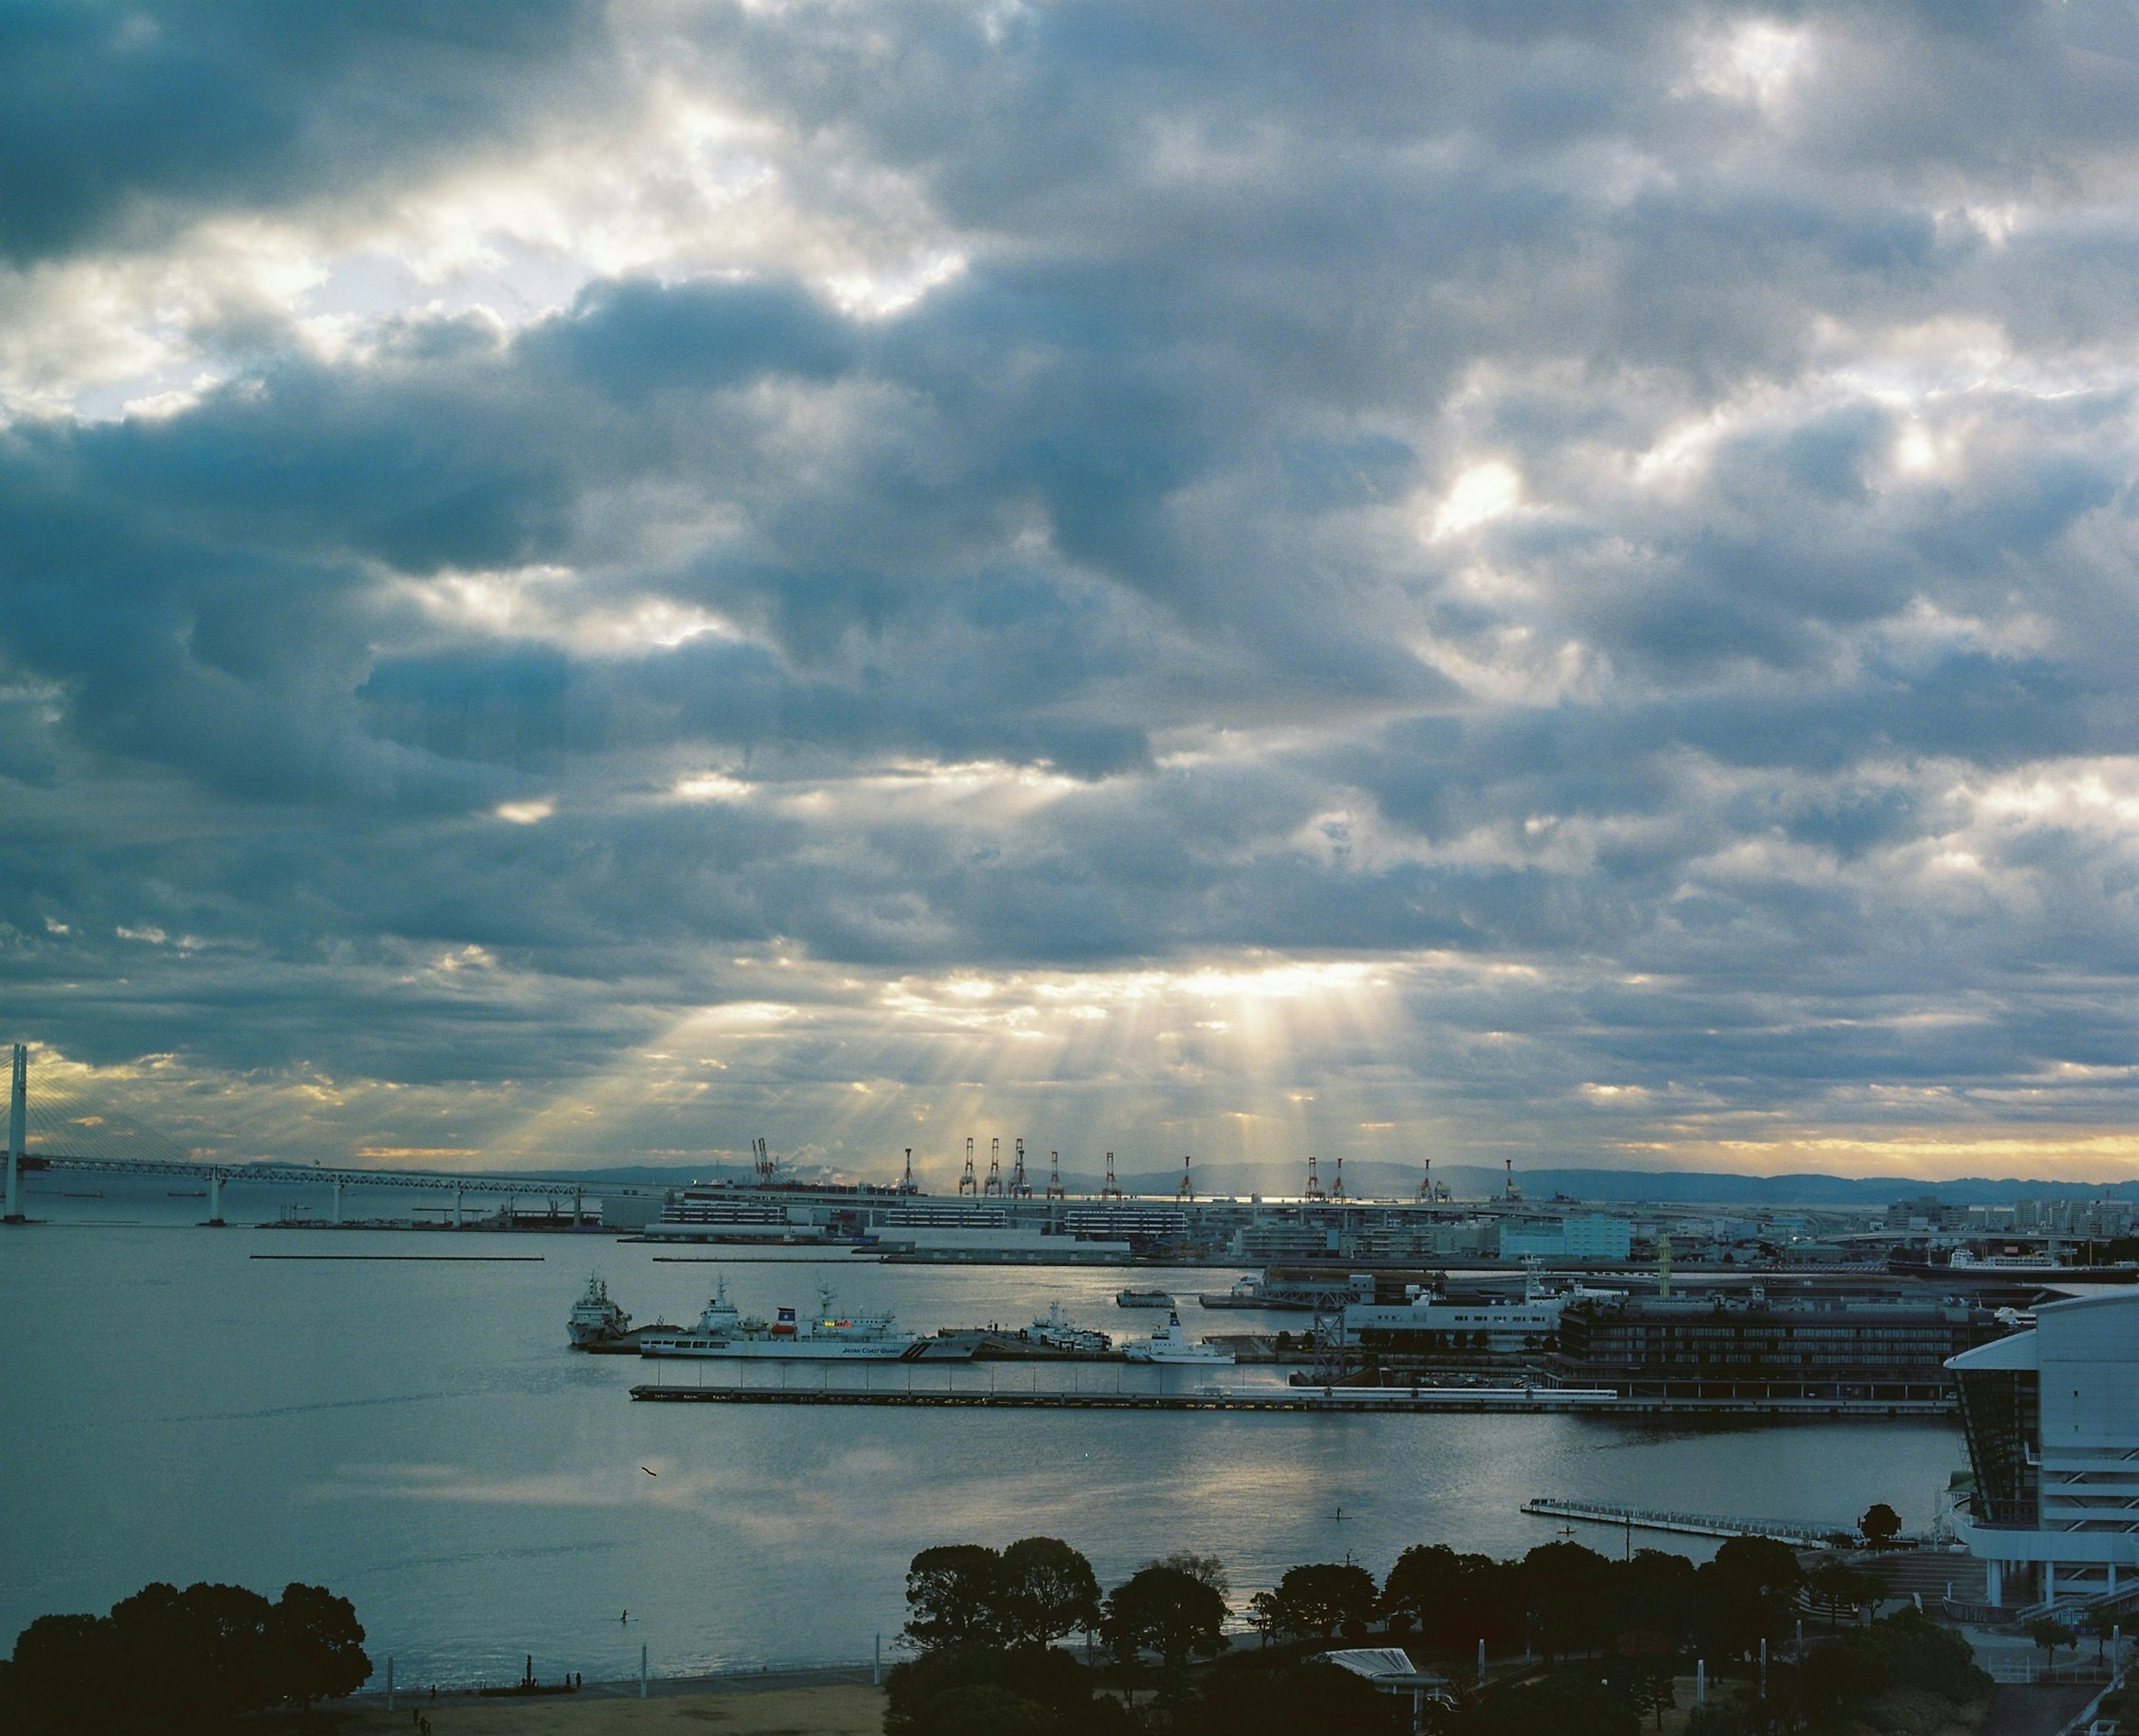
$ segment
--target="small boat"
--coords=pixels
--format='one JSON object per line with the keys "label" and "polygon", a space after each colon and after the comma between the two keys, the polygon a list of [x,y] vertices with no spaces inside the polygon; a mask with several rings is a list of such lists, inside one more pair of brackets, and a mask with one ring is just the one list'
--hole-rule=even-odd
{"label": "small boat", "polygon": [[1251,1275],[1238,1279],[1227,1292],[1201,1292],[1197,1298],[1200,1307],[1207,1309],[1230,1309],[1262,1308],[1270,1305],[1264,1296],[1262,1282]]}
{"label": "small boat", "polygon": [[568,1321],[568,1341],[573,1348],[583,1349],[623,1339],[629,1331],[630,1317],[609,1297],[603,1279],[597,1274],[591,1274],[586,1291],[573,1309]]}
{"label": "small boat", "polygon": [[1236,1362],[1234,1353],[1214,1345],[1189,1340],[1177,1311],[1170,1312],[1167,1324],[1149,1339],[1126,1346],[1123,1353],[1128,1361],[1137,1363],[1171,1365],[1230,1366]]}
{"label": "small boat", "polygon": [[1171,1310],[1175,1307],[1174,1297],[1168,1292],[1162,1290],[1128,1288],[1117,1292],[1116,1306],[1125,1308],[1163,1308]]}
{"label": "small boat", "polygon": [[1030,1337],[1045,1346],[1059,1351],[1092,1353],[1104,1352],[1111,1348],[1112,1341],[1107,1334],[1077,1326],[1064,1314],[1059,1301],[1051,1303],[1046,1315],[1035,1321],[1029,1330]]}

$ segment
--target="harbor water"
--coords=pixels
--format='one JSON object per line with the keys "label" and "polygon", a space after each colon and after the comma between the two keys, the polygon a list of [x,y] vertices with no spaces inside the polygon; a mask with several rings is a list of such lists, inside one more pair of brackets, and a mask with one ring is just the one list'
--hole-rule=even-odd
{"label": "harbor water", "polygon": [[[891,1308],[905,1330],[1030,1322],[1050,1304],[1120,1337],[1148,1334],[1165,1317],[1115,1308],[1114,1292],[1145,1271],[880,1265],[844,1255],[678,1263],[675,1250],[594,1235],[201,1229],[172,1223],[53,1223],[0,1233],[0,1646],[37,1613],[102,1609],[149,1580],[324,1583],[355,1600],[375,1660],[394,1655],[404,1684],[514,1677],[531,1652],[540,1674],[633,1675],[644,1644],[657,1672],[864,1658],[898,1630],[908,1558],[932,1544],[1055,1534],[1085,1551],[1106,1582],[1173,1548],[1222,1557],[1239,1601],[1296,1562],[1355,1560],[1379,1574],[1407,1544],[1432,1541],[1508,1556],[1555,1538],[1561,1523],[1520,1512],[1533,1495],[1821,1523],[1846,1522],[1879,1499],[1924,1527],[1964,1446],[1951,1425],[1900,1421],[1715,1427],[1551,1416],[1280,1415],[633,1404],[627,1394],[655,1365],[565,1348],[565,1317],[594,1270],[638,1320],[693,1321],[720,1271],[745,1312],[810,1307],[820,1282],[848,1306]],[[1162,1275],[1196,1335],[1300,1329],[1303,1317],[1197,1310],[1193,1292],[1226,1289],[1243,1268]],[[523,1256],[516,1260],[256,1259],[256,1254]],[[1637,1532],[1633,1542],[1704,1557],[1711,1542]],[[1578,1539],[1614,1553],[1628,1541],[1616,1528],[1579,1526]],[[1133,1377],[1209,1383],[1211,1371],[1133,1371]],[[1028,1364],[963,1377],[1032,1382]],[[1075,1379],[1114,1381],[1115,1368],[1087,1364]]]}

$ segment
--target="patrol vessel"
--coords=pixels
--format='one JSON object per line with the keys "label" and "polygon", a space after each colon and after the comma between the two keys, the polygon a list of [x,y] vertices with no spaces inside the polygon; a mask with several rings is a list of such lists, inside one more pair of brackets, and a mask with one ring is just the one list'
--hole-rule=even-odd
{"label": "patrol vessel", "polygon": [[894,1317],[888,1312],[866,1311],[843,1316],[835,1312],[831,1289],[820,1287],[816,1313],[805,1322],[794,1307],[777,1307],[773,1322],[742,1315],[727,1297],[723,1277],[697,1324],[689,1329],[641,1332],[640,1354],[649,1357],[771,1359],[864,1361],[919,1357],[925,1341],[896,1329]]}

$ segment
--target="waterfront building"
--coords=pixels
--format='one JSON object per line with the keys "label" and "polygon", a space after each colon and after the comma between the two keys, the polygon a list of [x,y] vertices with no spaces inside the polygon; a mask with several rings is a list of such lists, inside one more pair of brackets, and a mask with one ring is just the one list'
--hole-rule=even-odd
{"label": "waterfront building", "polygon": [[1394,1359],[1415,1358],[1431,1360],[1481,1355],[1501,1357],[1542,1354],[1553,1349],[1563,1313],[1563,1297],[1456,1300],[1423,1294],[1406,1306],[1354,1304],[1344,1310],[1344,1344],[1376,1355],[1376,1366],[1387,1369]]}
{"label": "waterfront building", "polygon": [[1971,1495],[1955,1518],[1956,1534],[1987,1567],[1990,1602],[2004,1604],[2017,1582],[2029,1583],[2044,1602],[2069,1601],[2112,1591],[2132,1582],[2139,1567],[2139,1289],[2121,1287],[2098,1294],[2040,1305],[2033,1327],[1955,1356],[1947,1364],[1956,1385],[1974,1481]]}
{"label": "waterfront building", "polygon": [[1528,1258],[1559,1259],[1623,1263],[1629,1258],[1632,1228],[1628,1219],[1600,1215],[1578,1215],[1541,1224],[1509,1224],[1500,1228],[1498,1253],[1504,1261],[1518,1261]]}
{"label": "waterfront building", "polygon": [[1630,1396],[1700,1400],[1780,1399],[1879,1402],[1938,1402],[1948,1395],[1947,1361],[2008,1331],[1993,1311],[1960,1300],[1803,1295],[1771,1298],[1757,1285],[1748,1292],[1675,1297],[1583,1297],[1562,1310],[1553,1371],[1564,1385],[1613,1387]]}

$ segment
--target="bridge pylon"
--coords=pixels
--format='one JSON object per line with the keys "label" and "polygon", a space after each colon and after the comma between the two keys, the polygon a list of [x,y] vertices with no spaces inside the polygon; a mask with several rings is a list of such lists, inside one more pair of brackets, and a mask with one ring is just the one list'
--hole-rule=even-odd
{"label": "bridge pylon", "polygon": [[20,1173],[26,1145],[27,1052],[27,1044],[17,1042],[12,1046],[5,1194],[5,1222],[14,1223],[25,1221],[20,1206]]}

